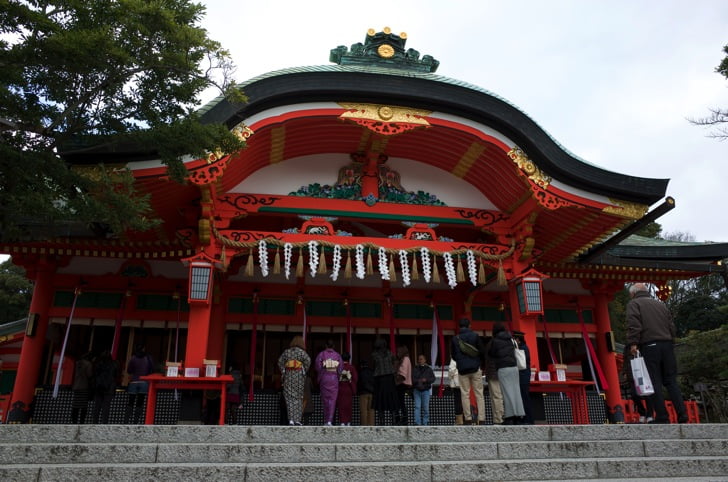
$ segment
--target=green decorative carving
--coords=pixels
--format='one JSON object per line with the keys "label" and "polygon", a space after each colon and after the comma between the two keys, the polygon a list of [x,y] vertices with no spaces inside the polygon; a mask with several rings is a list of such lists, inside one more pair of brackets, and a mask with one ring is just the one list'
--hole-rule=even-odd
{"label": "green decorative carving", "polygon": [[440,62],[429,55],[424,55],[421,59],[418,51],[410,48],[405,51],[406,34],[395,35],[388,27],[382,32],[375,33],[373,29],[369,30],[363,44],[359,43],[353,44],[349,50],[346,46],[339,46],[330,51],[330,61],[340,65],[374,66],[429,73],[436,72]]}
{"label": "green decorative carving", "polygon": [[[350,200],[365,200],[360,194],[360,187],[358,184],[348,185],[322,185],[318,183],[313,183],[288,194],[293,196]],[[434,195],[422,191],[412,192],[397,189],[393,187],[380,187],[380,197],[375,201],[380,202],[418,205],[439,206],[447,206],[441,201]]]}

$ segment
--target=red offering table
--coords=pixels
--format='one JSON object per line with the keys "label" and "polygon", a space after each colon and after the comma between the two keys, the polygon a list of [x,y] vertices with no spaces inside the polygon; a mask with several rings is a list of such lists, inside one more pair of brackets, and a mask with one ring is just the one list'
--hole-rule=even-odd
{"label": "red offering table", "polygon": [[584,381],[568,380],[566,381],[530,381],[530,391],[533,392],[565,393],[571,402],[573,424],[590,424],[588,409],[586,387],[594,384],[590,381]]}
{"label": "red offering table", "polygon": [[220,403],[220,412],[219,425],[224,425],[226,408],[226,385],[234,380],[231,375],[223,375],[216,377],[168,377],[158,374],[139,377],[143,380],[148,382],[149,386],[145,418],[145,424],[149,425],[154,424],[154,417],[156,409],[156,395],[158,390],[163,389],[211,390],[219,390],[221,394]]}

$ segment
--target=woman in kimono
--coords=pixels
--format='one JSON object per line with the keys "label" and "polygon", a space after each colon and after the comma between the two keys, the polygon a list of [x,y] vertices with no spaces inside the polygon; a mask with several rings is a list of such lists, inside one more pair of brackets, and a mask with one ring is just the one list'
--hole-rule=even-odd
{"label": "woman in kimono", "polygon": [[342,353],[343,364],[339,380],[339,384],[337,400],[337,407],[339,414],[339,421],[342,426],[350,426],[352,419],[352,412],[353,398],[357,391],[357,387],[358,377],[356,369],[350,362],[351,357],[349,353]]}
{"label": "woman in kimono", "polygon": [[311,360],[305,349],[305,344],[302,336],[295,336],[290,343],[289,348],[285,350],[279,358],[278,365],[282,375],[283,387],[289,422],[289,425],[302,425],[302,417],[304,393],[306,374],[310,368]]}
{"label": "woman in kimono", "polygon": [[334,344],[333,340],[329,339],[326,344],[326,348],[317,355],[315,362],[315,366],[318,373],[318,381],[320,389],[321,400],[323,407],[324,425],[331,426],[333,422],[338,394],[339,378],[342,368],[343,361],[341,357],[333,348]]}

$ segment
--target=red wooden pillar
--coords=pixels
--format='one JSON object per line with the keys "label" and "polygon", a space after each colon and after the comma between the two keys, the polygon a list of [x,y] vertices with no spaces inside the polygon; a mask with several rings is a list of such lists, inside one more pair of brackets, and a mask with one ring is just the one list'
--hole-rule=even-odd
{"label": "red wooden pillar", "polygon": [[[35,284],[30,308],[29,324],[22,346],[11,401],[8,422],[27,422],[29,405],[33,401],[35,388],[39,380],[42,360],[49,320],[48,312],[52,302],[54,292],[53,287],[53,279],[55,272],[55,265],[44,260],[40,260],[35,266],[34,280]],[[35,323],[34,328],[30,324]]]}
{"label": "red wooden pillar", "polygon": [[210,322],[212,309],[212,305],[207,303],[196,303],[190,305],[184,368],[199,368],[201,375],[204,375],[204,370],[203,361],[207,356],[208,341],[210,334]]}
{"label": "red wooden pillar", "polygon": [[[219,294],[213,294],[213,301],[211,309],[210,317],[209,336],[207,344],[207,358],[215,360],[223,361],[224,338],[226,329],[225,318],[225,306],[219,301]],[[223,374],[226,367],[222,366]]]}
{"label": "red wooden pillar", "polygon": [[611,326],[608,307],[608,302],[613,292],[602,287],[592,290],[595,302],[594,315],[597,329],[596,346],[597,357],[598,357],[609,387],[605,392],[608,406],[613,409],[617,405],[622,405],[622,400],[619,379],[619,375],[617,369],[616,354],[608,349],[607,342],[607,337],[611,332]]}
{"label": "red wooden pillar", "polygon": [[523,332],[526,345],[529,346],[531,367],[535,367],[539,371],[539,364],[538,347],[536,333],[536,316],[531,315],[525,316],[520,313],[518,298],[516,291],[516,285],[510,282],[508,286],[509,294],[509,303],[511,324],[508,329],[512,331],[519,331]]}

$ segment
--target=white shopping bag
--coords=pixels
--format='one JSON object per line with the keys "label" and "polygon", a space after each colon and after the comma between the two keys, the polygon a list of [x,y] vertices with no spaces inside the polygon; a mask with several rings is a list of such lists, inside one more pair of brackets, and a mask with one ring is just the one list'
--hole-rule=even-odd
{"label": "white shopping bag", "polygon": [[643,358],[638,350],[635,356],[630,362],[636,393],[640,396],[648,396],[654,394],[654,388],[650,376]]}

